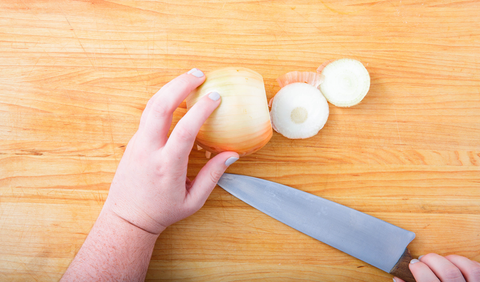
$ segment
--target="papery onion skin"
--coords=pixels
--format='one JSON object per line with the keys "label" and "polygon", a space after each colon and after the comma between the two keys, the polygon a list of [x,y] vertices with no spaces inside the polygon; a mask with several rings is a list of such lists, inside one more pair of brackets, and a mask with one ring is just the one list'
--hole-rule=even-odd
{"label": "papery onion skin", "polygon": [[294,71],[287,73],[277,78],[277,81],[280,87],[282,88],[290,84],[300,82],[312,85],[312,86],[317,87],[322,83],[324,79],[323,75],[319,72],[305,72]]}
{"label": "papery onion skin", "polygon": [[196,139],[197,144],[206,150],[213,153],[218,153],[226,151],[233,151],[237,153],[241,156],[245,156],[253,153],[259,150],[268,143],[273,134],[272,130],[263,77],[258,73],[250,69],[239,67],[228,67],[207,73],[205,82],[188,96],[186,100],[188,110],[202,97],[214,91],[218,92],[221,97],[221,104],[212,114],[207,120],[201,128]]}

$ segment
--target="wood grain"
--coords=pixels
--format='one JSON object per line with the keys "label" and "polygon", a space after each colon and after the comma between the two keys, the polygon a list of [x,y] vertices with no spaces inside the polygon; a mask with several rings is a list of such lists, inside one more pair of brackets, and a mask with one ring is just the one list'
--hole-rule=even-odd
{"label": "wood grain", "polygon": [[[80,247],[93,224],[108,193],[109,186],[127,143],[137,129],[140,116],[149,98],[165,83],[193,67],[208,71],[227,66],[247,66],[263,75],[269,99],[280,89],[274,80],[285,72],[315,70],[323,61],[346,57],[362,60],[371,75],[371,90],[361,104],[352,108],[338,108],[330,105],[330,116],[325,128],[315,137],[304,140],[289,140],[275,133],[272,139],[262,150],[235,163],[228,171],[263,178],[304,190],[370,214],[417,233],[409,247],[414,257],[431,252],[463,255],[480,262],[480,73],[479,69],[480,39],[480,4],[476,1],[437,0],[367,1],[362,0],[240,1],[70,0],[30,0],[14,1],[0,0],[0,226],[0,281],[54,281],[59,279]],[[182,281],[391,281],[391,276],[308,237],[262,214],[217,188],[199,213],[168,228],[160,237],[155,247],[147,280]],[[188,176],[194,177],[206,162],[202,152],[192,151]],[[180,108],[174,117],[177,122],[184,111]]]}

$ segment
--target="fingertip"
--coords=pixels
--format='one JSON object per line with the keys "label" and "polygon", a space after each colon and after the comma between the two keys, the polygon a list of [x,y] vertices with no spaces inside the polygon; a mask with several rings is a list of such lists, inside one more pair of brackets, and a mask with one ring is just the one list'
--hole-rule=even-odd
{"label": "fingertip", "polygon": [[223,152],[220,154],[218,155],[223,155],[224,161],[225,169],[232,165],[234,163],[239,160],[240,157],[238,153],[231,151],[226,151],[228,152]]}
{"label": "fingertip", "polygon": [[209,98],[214,101],[219,101],[217,100],[221,99],[221,97],[219,93],[215,91],[213,92],[212,92],[208,94],[208,98]]}
{"label": "fingertip", "polygon": [[193,68],[193,69],[176,77],[163,86],[156,94],[158,96],[169,97],[173,96],[177,96],[181,97],[180,102],[184,100],[191,92],[204,83],[206,77],[200,69]]}
{"label": "fingertip", "polygon": [[201,98],[198,102],[193,105],[191,109],[188,110],[188,112],[195,112],[195,115],[202,115],[203,119],[205,120],[219,107],[221,100],[221,96],[218,92],[214,91],[209,93]]}
{"label": "fingertip", "polygon": [[228,167],[234,163],[240,158],[237,157],[230,157],[225,161],[225,165]]}
{"label": "fingertip", "polygon": [[413,274],[415,272],[419,269],[422,269],[425,265],[424,263],[417,259],[412,259],[409,264],[409,268]]}
{"label": "fingertip", "polygon": [[200,70],[196,68],[194,68],[192,69],[186,73],[189,74],[198,78],[204,77],[204,73]]}
{"label": "fingertip", "polygon": [[420,255],[418,258],[418,260],[422,261],[426,258],[433,257],[431,256],[435,256],[438,254],[433,253],[429,253],[425,255]]}
{"label": "fingertip", "polygon": [[195,68],[193,68],[185,74],[184,75],[187,79],[188,80],[192,81],[194,85],[194,87],[191,91],[203,84],[206,78],[205,74],[199,69]]}
{"label": "fingertip", "polygon": [[223,152],[210,159],[207,163],[200,171],[197,176],[194,182],[194,186],[191,192],[192,198],[202,203],[206,200],[213,189],[214,189],[220,178],[228,167],[228,166],[232,164],[239,159],[239,155],[235,152]]}
{"label": "fingertip", "polygon": [[[427,276],[428,277],[433,275],[433,272],[429,269],[427,265],[417,259],[412,259],[409,264],[409,268],[416,281],[420,281],[420,278],[423,277]],[[397,278],[397,282],[401,282],[401,280]]]}

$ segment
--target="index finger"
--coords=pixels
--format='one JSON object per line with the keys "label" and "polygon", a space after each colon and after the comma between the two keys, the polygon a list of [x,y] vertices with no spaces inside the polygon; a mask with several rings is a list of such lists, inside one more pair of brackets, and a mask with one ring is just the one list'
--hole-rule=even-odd
{"label": "index finger", "polygon": [[417,282],[440,282],[440,280],[430,268],[428,265],[416,259],[412,259],[409,265],[409,268]]}
{"label": "index finger", "polygon": [[216,92],[212,92],[201,98],[184,116],[177,124],[173,130],[164,148],[168,151],[170,155],[176,159],[180,165],[182,165],[188,162],[188,154],[191,150],[194,144],[195,139],[201,127],[207,119],[220,104],[221,96]]}
{"label": "index finger", "polygon": [[192,91],[204,82],[205,78],[204,73],[195,68],[181,75],[172,80],[162,87],[151,99],[148,103],[141,118],[140,125],[146,139],[147,143],[153,146],[157,149],[161,147],[166,143],[168,132],[170,128],[174,111]]}

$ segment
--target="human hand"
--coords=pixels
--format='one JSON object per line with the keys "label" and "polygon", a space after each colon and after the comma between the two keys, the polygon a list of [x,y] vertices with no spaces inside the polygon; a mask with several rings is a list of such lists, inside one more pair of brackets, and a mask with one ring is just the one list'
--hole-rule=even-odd
{"label": "human hand", "polygon": [[[465,257],[456,255],[451,255],[444,257],[434,253],[429,253],[431,254],[419,257],[419,260],[413,259],[409,265],[411,271],[417,282],[433,282],[437,281],[446,282],[480,282],[480,263],[469,259]],[[395,277],[393,281],[400,282],[404,282],[402,279]]]}
{"label": "human hand", "polygon": [[220,105],[221,99],[219,93],[210,93],[193,106],[177,124],[169,137],[167,137],[172,121],[173,112],[188,95],[193,90],[204,82],[205,78],[202,72],[197,69],[193,69],[187,73],[181,75],[163,86],[149,101],[141,117],[139,128],[128,144],[114,177],[104,208],[109,209],[126,221],[150,233],[159,234],[168,226],[194,213],[201,208],[227,167],[239,158],[238,154],[234,152],[223,152],[208,161],[192,182],[187,177],[188,157],[199,129],[212,112]]}

